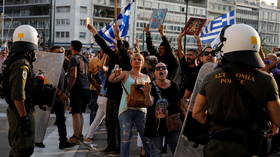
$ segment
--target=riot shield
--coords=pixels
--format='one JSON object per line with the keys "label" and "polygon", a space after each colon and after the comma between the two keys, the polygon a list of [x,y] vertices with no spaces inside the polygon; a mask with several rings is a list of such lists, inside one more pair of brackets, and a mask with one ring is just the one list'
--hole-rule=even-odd
{"label": "riot shield", "polygon": [[[44,83],[51,84],[55,87],[59,86],[58,85],[64,59],[64,54],[62,53],[54,53],[46,52],[38,51],[40,52],[36,52],[36,60],[33,64],[33,70],[36,76],[40,72],[42,72],[45,78],[45,79]],[[35,108],[35,143],[41,143],[43,142],[46,131],[47,128],[50,115],[51,109],[50,107],[46,107],[46,110],[43,110],[37,106]],[[51,101],[54,102],[54,100]]]}
{"label": "riot shield", "polygon": [[[193,92],[189,102],[187,112],[185,116],[184,122],[181,130],[176,149],[174,155],[174,157],[203,157],[203,151],[204,145],[198,143],[202,141],[196,142],[198,141],[194,142],[194,141],[189,139],[186,135],[187,130],[185,129],[192,129],[192,126],[185,127],[187,126],[185,125],[191,125],[191,123],[189,123],[188,118],[190,118],[192,111],[192,106],[193,108],[195,98],[199,91],[201,87],[203,81],[206,76],[210,73],[214,71],[214,68],[218,65],[215,63],[205,63],[201,68],[197,77]],[[205,136],[206,133],[205,131],[205,134],[201,135],[201,137]],[[196,129],[198,129],[197,126]],[[202,128],[200,129],[205,129],[203,128]]]}

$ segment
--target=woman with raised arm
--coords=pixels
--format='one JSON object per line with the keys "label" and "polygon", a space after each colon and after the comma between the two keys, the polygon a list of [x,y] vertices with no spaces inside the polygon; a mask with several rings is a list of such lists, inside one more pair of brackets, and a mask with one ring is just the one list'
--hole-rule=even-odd
{"label": "woman with raised arm", "polygon": [[144,137],[145,116],[147,109],[145,108],[136,108],[128,107],[128,101],[131,94],[131,85],[138,82],[141,82],[143,86],[136,90],[142,90],[145,95],[145,102],[148,102],[148,107],[153,103],[153,99],[151,95],[150,96],[151,87],[149,84],[150,80],[149,76],[146,75],[140,72],[144,64],[144,57],[139,53],[134,53],[131,57],[131,61],[130,61],[132,69],[129,71],[123,71],[120,69],[115,69],[113,73],[109,77],[109,82],[122,82],[123,86],[123,92],[120,104],[119,111],[119,117],[121,140],[121,148],[120,157],[129,157],[129,149],[131,137],[132,129],[133,125],[135,125],[141,137],[146,154],[146,156],[150,156],[150,143],[148,138]]}

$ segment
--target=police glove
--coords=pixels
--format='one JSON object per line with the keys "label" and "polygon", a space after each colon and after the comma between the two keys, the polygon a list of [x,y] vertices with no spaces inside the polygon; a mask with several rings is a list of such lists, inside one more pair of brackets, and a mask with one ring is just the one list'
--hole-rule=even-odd
{"label": "police glove", "polygon": [[21,117],[20,120],[20,130],[23,136],[31,136],[32,132],[31,122],[29,118],[30,117],[25,116],[23,117]]}

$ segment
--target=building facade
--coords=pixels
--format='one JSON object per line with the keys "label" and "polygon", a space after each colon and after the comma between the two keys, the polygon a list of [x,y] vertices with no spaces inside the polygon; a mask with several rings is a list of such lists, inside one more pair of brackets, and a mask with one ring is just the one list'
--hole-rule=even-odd
{"label": "building facade", "polygon": [[91,34],[88,31],[86,27],[86,23],[87,19],[93,19],[93,9],[92,0],[84,0],[80,1],[76,0],[56,0],[54,3],[55,8],[53,12],[53,27],[54,45],[67,46],[69,46],[71,40],[79,40],[85,45],[83,46],[88,46],[91,44],[92,38]]}
{"label": "building facade", "polygon": [[[195,17],[206,18],[207,15],[206,10],[207,4],[202,1],[189,1],[188,9],[186,9],[186,4],[184,0],[176,0],[178,1],[170,0],[140,0],[135,2],[135,6],[134,8],[135,12],[134,21],[134,25],[133,32],[136,32],[132,35],[132,39],[138,39],[141,50],[146,50],[145,41],[145,35],[143,31],[146,24],[150,24],[149,23],[153,9],[163,8],[167,8],[168,10],[164,23],[165,33],[173,48],[177,48],[177,37],[179,33],[183,30],[186,22],[186,11],[188,11],[188,18]],[[155,46],[158,46],[162,41],[159,34],[157,30],[151,30],[152,34],[152,39]],[[196,47],[196,42],[192,36],[187,36],[187,47],[190,48]]]}
{"label": "building facade", "polygon": [[[93,42],[95,48],[99,48],[92,36],[88,31],[86,27],[87,18],[98,29],[102,28],[113,20],[114,16],[114,0],[25,0],[5,0],[5,6],[3,10],[5,16],[0,19],[0,23],[4,19],[4,27],[0,24],[1,30],[5,33],[1,34],[1,41],[11,40],[12,33],[16,27],[23,24],[27,24],[31,25],[37,29],[41,37],[40,44],[42,47],[56,45],[69,46],[71,40],[80,40],[88,48]],[[136,0],[132,6],[130,20],[130,27],[127,38],[132,46],[137,38],[141,49],[146,50],[145,39],[145,35],[143,31],[145,25],[149,23],[153,9],[163,8],[167,8],[168,12],[164,23],[165,33],[170,42],[172,47],[177,48],[177,36],[185,26],[186,18],[195,17],[211,19],[235,9],[236,11],[236,19],[237,23],[245,23],[254,27],[260,34],[264,47],[279,47],[280,40],[279,38],[280,16],[279,10],[280,0],[278,0],[278,7],[266,4],[258,0],[188,0],[188,7],[186,10],[186,0]],[[161,39],[157,30],[152,30],[152,38],[156,47],[161,43]],[[187,48],[196,48],[196,42],[191,35],[186,37]],[[132,0],[119,0],[118,11],[127,5]],[[3,0],[0,0],[0,4],[3,4]]]}
{"label": "building facade", "polygon": [[[1,39],[2,43],[9,41],[12,39],[12,35],[15,28],[20,25],[26,24],[31,25],[36,28],[40,36],[40,46],[44,47],[48,45],[51,41],[51,18],[52,1],[50,0],[7,0],[5,1],[4,2],[4,10],[1,6],[4,17],[4,24],[4,28],[2,28],[2,24],[1,25],[1,31],[4,33],[1,33]],[[0,4],[3,4],[3,0],[0,0]],[[0,18],[3,19],[3,16]],[[1,23],[3,22],[1,19]]]}
{"label": "building facade", "polygon": [[280,41],[279,37],[280,33],[280,14],[279,9],[275,6],[268,5],[264,3],[260,3],[260,5],[259,10],[260,8],[259,15],[259,26],[258,31],[260,35],[262,43],[262,45],[270,50],[274,47],[280,47]]}
{"label": "building facade", "polygon": [[226,13],[230,12],[230,11],[235,9],[235,1],[233,0],[208,0],[207,15],[207,19],[211,20],[214,19],[214,18]]}

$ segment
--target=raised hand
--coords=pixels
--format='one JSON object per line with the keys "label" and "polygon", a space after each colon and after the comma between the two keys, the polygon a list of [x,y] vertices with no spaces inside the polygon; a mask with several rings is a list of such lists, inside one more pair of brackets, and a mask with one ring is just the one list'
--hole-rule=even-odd
{"label": "raised hand", "polygon": [[164,34],[164,28],[162,24],[161,24],[158,29],[159,32],[162,37]]}
{"label": "raised hand", "polygon": [[194,39],[195,37],[196,41],[200,41],[200,38],[198,34],[194,34]]}
{"label": "raised hand", "polygon": [[184,29],[183,31],[179,33],[178,38],[178,39],[182,39],[182,37],[183,37],[186,35],[186,31]]}
{"label": "raised hand", "polygon": [[96,29],[93,25],[89,24],[88,23],[87,27],[90,32],[94,35],[98,34],[97,33],[97,30]]}
{"label": "raised hand", "polygon": [[122,68],[117,68],[117,70],[116,68],[114,72],[116,77],[120,75],[122,71]]}
{"label": "raised hand", "polygon": [[138,48],[139,46],[139,42],[137,38],[134,43],[134,48]]}
{"label": "raised hand", "polygon": [[114,28],[115,38],[116,40],[120,40],[120,32],[119,27],[117,22],[116,22],[113,27]]}

